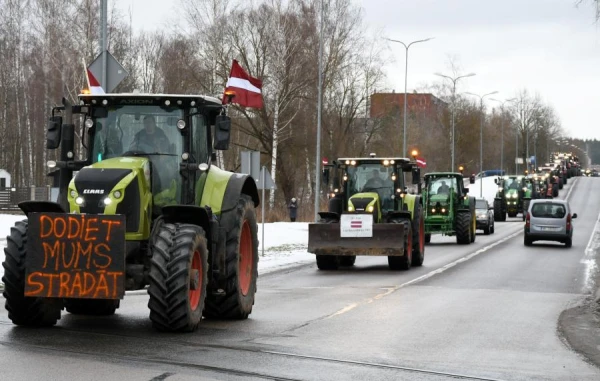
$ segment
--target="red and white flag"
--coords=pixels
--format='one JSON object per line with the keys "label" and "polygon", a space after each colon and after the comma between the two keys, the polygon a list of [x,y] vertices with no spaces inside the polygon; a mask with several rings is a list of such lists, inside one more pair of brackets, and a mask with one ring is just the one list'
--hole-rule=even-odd
{"label": "red and white flag", "polygon": [[249,75],[243,69],[236,60],[233,60],[232,66],[223,97],[222,103],[225,104],[231,100],[230,96],[234,95],[232,102],[244,107],[263,108],[263,100],[261,91],[262,87],[262,81]]}
{"label": "red and white flag", "polygon": [[352,220],[350,223],[350,227],[354,229],[357,228],[362,228],[362,221],[360,220]]}
{"label": "red and white flag", "polygon": [[426,166],[426,161],[422,158],[417,158],[416,160],[417,166],[421,168],[425,168]]}
{"label": "red and white flag", "polygon": [[90,92],[90,94],[95,95],[100,95],[105,94],[104,90],[103,89],[98,81],[89,69],[86,69],[87,77],[88,88]]}

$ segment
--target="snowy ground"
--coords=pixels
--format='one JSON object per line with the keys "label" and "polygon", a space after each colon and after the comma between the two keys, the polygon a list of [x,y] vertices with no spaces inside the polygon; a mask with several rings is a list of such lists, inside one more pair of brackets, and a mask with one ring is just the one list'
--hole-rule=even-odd
{"label": "snowy ground", "polygon": [[[314,255],[307,253],[308,231],[308,223],[296,223],[283,222],[279,223],[265,223],[264,248],[264,254],[263,256],[262,235],[262,226],[259,222],[258,228],[259,248],[259,272],[263,274],[287,268],[295,265],[299,263],[309,263],[314,261]],[[6,236],[10,234],[10,229],[15,222],[23,219],[23,215],[14,215],[0,214],[0,262],[4,262],[4,248],[6,245]],[[0,278],[4,273],[4,269],[0,266]]]}

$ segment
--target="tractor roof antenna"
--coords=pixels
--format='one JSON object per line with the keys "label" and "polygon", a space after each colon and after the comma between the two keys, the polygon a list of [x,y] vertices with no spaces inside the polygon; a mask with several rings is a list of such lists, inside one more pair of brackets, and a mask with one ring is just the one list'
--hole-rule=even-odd
{"label": "tractor roof antenna", "polygon": [[370,153],[370,157],[372,158],[376,157],[376,153]]}

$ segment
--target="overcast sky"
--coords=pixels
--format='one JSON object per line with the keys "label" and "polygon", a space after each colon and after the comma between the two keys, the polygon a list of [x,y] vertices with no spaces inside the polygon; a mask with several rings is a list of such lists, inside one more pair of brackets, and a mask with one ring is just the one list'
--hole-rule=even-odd
{"label": "overcast sky", "polygon": [[[453,57],[462,69],[461,74],[476,73],[475,77],[467,78],[459,82],[458,92],[470,92],[482,94],[494,91],[500,92],[495,97],[506,99],[513,97],[518,90],[524,88],[540,95],[544,101],[555,108],[567,135],[580,138],[600,138],[600,124],[598,120],[600,79],[600,25],[593,23],[594,9],[588,5],[576,7],[575,0],[353,0],[363,7],[366,25],[373,30],[382,30],[385,36],[406,42],[431,37],[436,39],[414,45],[409,49],[408,92],[423,88],[439,80],[433,73],[451,74],[448,67],[449,57]],[[133,24],[135,29],[151,30],[165,26],[167,20],[172,22],[176,19],[178,0],[118,0],[117,5],[126,9],[133,5]],[[404,48],[398,44],[389,44],[392,60],[385,68],[387,75],[386,88],[404,92]],[[487,102],[489,107],[496,105],[492,102]]]}

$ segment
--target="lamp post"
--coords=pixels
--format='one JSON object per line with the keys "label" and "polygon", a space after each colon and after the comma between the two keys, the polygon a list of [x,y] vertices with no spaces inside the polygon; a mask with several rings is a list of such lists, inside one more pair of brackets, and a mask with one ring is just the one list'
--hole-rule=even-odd
{"label": "lamp post", "polygon": [[413,41],[406,45],[404,42],[397,40],[386,38],[389,41],[398,43],[402,44],[405,48],[405,81],[404,104],[404,111],[403,132],[403,147],[402,156],[407,155],[406,143],[407,121],[407,84],[408,62],[408,51],[411,45],[422,42],[429,41],[435,37],[431,37],[426,39]]}
{"label": "lamp post", "polygon": [[453,84],[452,99],[452,128],[451,151],[451,171],[454,171],[455,161],[455,111],[456,89],[456,84],[458,80],[462,78],[471,77],[476,75],[475,73],[471,73],[463,76],[452,77],[438,73],[434,73],[435,75],[451,80]]}
{"label": "lamp post", "polygon": [[504,107],[505,103],[507,103],[515,101],[517,99],[513,98],[502,101],[499,100],[494,98],[490,98],[490,100],[498,102],[501,104],[502,115],[501,122],[501,161],[500,170],[503,171],[503,166],[504,160],[503,156],[504,146]]}
{"label": "lamp post", "polygon": [[[483,101],[485,97],[498,93],[498,91],[495,91],[482,95],[466,92],[466,94],[472,95],[478,97],[480,100],[480,114],[481,112],[480,119],[480,172],[483,173],[483,128],[484,118]],[[482,194],[483,174],[480,180],[480,198],[483,197]]]}

